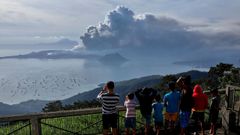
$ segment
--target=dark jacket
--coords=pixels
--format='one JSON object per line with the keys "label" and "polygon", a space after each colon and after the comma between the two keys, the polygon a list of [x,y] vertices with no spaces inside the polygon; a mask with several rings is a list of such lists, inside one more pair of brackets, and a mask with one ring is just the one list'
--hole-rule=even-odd
{"label": "dark jacket", "polygon": [[194,101],[192,97],[193,93],[193,91],[191,87],[189,87],[185,89],[186,91],[185,93],[183,89],[182,91],[181,100],[180,107],[180,111],[189,112],[191,112],[191,110],[194,104]]}
{"label": "dark jacket", "polygon": [[135,92],[135,94],[139,102],[140,106],[140,110],[143,117],[146,117],[147,115],[151,115],[152,111],[152,103],[157,93],[157,91],[151,88],[143,88],[145,89],[140,89]]}

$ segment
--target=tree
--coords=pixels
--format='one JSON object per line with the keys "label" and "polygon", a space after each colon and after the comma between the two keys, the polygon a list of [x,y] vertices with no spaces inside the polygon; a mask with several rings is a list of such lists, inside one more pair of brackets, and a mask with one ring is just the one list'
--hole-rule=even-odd
{"label": "tree", "polygon": [[231,71],[232,67],[233,69],[233,64],[230,64],[220,63],[215,66],[217,67],[211,67],[208,73],[209,77],[214,77],[212,78],[216,77],[220,77],[224,76],[224,72],[227,71]]}
{"label": "tree", "polygon": [[208,78],[207,85],[208,85],[210,89],[221,87],[221,88],[225,88],[225,87],[227,84],[238,85],[240,84],[239,68],[235,68],[232,64],[219,63],[221,64],[216,65],[216,67],[211,67],[208,73]]}
{"label": "tree", "polygon": [[175,75],[165,75],[162,79],[160,83],[156,88],[160,93],[162,95],[166,94],[168,91],[169,90],[168,87],[169,82],[173,81],[176,82],[177,78]]}
{"label": "tree", "polygon": [[57,101],[50,102],[47,104],[46,105],[42,110],[43,112],[47,112],[58,111],[63,110],[63,106],[61,101],[57,100]]}

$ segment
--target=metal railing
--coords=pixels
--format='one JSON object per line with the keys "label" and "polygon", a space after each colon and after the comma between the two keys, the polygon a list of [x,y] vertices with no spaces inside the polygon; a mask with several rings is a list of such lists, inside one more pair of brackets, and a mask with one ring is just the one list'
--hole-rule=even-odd
{"label": "metal railing", "polygon": [[30,135],[31,135],[31,131],[30,122],[28,122],[28,123],[24,125],[19,127],[20,128],[14,129],[14,130],[9,132],[9,133],[6,134],[8,135],[12,135],[18,133],[18,131],[22,131],[20,130],[27,128],[28,126],[29,130],[30,131],[28,131]]}
{"label": "metal railing", "polygon": [[240,87],[237,86],[227,85],[226,90],[226,101],[225,99],[226,103],[225,104],[227,108],[233,111],[239,111],[239,105],[235,104],[239,101],[240,101]]}
{"label": "metal railing", "polygon": [[[34,135],[42,135],[43,130],[48,130],[48,134],[52,134],[52,133],[56,134],[61,131],[62,132],[58,134],[66,135],[70,134],[74,135],[93,134],[97,134],[102,132],[102,123],[101,112],[102,112],[101,108],[90,108],[86,109],[72,110],[65,111],[49,112],[33,113],[35,114],[18,115],[4,116],[0,117],[0,123],[2,122],[6,122],[11,123],[7,125],[10,127],[12,122],[16,123],[20,126],[6,133],[3,134],[8,135],[18,134],[21,130],[28,128],[25,134]],[[119,112],[118,123],[119,126],[123,126],[124,116],[123,116],[125,109],[125,107],[118,107]],[[78,122],[73,125],[69,125],[63,123],[67,123],[67,121],[76,121]],[[137,121],[138,125],[142,125],[144,123],[138,122]],[[72,126],[76,126],[74,130],[69,128],[74,127]],[[118,132],[123,132],[120,128]],[[94,130],[92,129],[90,128],[94,128]],[[65,121],[63,120],[66,119]],[[20,124],[17,123],[19,122]]]}
{"label": "metal railing", "polygon": [[225,105],[221,107],[223,108],[221,109],[222,117],[222,124],[224,129],[226,133],[227,134],[228,134],[232,131],[235,131],[240,125],[240,87],[238,86],[228,85],[226,86],[225,95]]}

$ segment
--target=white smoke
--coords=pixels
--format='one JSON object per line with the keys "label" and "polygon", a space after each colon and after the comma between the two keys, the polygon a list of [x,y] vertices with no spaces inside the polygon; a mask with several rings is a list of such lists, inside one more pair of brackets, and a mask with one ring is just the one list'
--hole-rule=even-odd
{"label": "white smoke", "polygon": [[[150,14],[145,14],[135,15],[134,12],[127,8],[122,6],[118,6],[117,8],[107,14],[104,21],[100,23],[96,26],[89,26],[85,34],[80,37],[86,49],[91,50],[121,49],[127,50],[130,48],[138,49],[163,50],[168,50],[169,48],[177,50],[181,50],[203,48],[209,49],[216,48],[224,46],[225,47],[240,45],[240,40],[239,33],[220,31],[222,32],[215,31],[211,29],[213,26],[206,23],[197,25],[183,22],[173,18],[165,16],[160,17]],[[235,25],[236,27],[240,27],[240,26]],[[207,32],[211,30],[211,32]]]}

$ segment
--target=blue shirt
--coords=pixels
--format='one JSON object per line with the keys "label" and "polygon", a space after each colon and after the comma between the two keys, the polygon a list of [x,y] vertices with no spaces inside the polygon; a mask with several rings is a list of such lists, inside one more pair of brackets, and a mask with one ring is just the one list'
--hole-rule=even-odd
{"label": "blue shirt", "polygon": [[154,109],[153,118],[156,120],[154,121],[161,122],[163,121],[163,113],[162,115],[164,105],[162,103],[158,102],[154,102],[152,105],[153,111]]}
{"label": "blue shirt", "polygon": [[181,96],[180,92],[175,90],[170,92],[166,94],[165,94],[164,98],[164,102],[166,105],[166,112],[170,113],[174,113],[179,112],[179,107]]}

